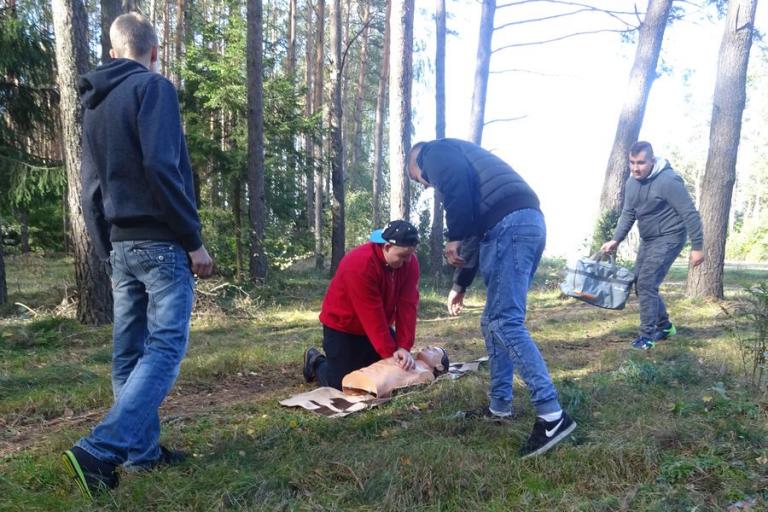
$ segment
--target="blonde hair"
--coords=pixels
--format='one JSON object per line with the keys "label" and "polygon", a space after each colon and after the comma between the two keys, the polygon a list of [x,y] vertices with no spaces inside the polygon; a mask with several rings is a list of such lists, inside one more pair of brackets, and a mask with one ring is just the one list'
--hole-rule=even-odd
{"label": "blonde hair", "polygon": [[154,28],[147,18],[135,12],[130,12],[119,16],[115,19],[110,28],[109,34],[111,46],[117,57],[129,57],[142,58],[148,56],[153,48],[158,45],[158,39]]}

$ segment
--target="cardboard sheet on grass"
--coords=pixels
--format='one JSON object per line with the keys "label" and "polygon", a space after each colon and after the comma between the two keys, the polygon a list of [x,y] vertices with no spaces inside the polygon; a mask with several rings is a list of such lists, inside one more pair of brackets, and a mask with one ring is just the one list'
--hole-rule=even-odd
{"label": "cardboard sheet on grass", "polygon": [[[321,387],[311,391],[295,395],[278,403],[286,407],[300,407],[315,413],[330,417],[342,417],[360,411],[365,410],[380,404],[390,401],[392,397],[380,398],[370,394],[354,395],[346,394],[334,388],[328,387]],[[441,376],[436,380],[455,380],[470,372],[477,371],[482,363],[487,361],[487,356],[468,362],[450,364],[449,372]],[[399,393],[407,392],[409,388],[402,388]]]}

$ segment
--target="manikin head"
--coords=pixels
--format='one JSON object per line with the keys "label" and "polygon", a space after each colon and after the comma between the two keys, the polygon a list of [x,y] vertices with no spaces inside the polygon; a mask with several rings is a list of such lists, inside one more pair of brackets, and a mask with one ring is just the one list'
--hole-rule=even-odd
{"label": "manikin head", "polygon": [[417,352],[416,359],[423,362],[432,369],[435,376],[436,377],[445,373],[448,371],[450,363],[447,353],[443,348],[431,346],[429,346]]}
{"label": "manikin head", "polygon": [[119,16],[115,19],[110,28],[109,35],[111,46],[110,55],[113,59],[124,58],[136,61],[153,71],[157,71],[158,57],[158,40],[154,28],[148,19],[137,13],[131,12]]}
{"label": "manikin head", "polygon": [[650,143],[643,141],[638,141],[630,148],[629,155],[629,166],[632,177],[638,180],[642,180],[648,177],[652,171],[656,162],[653,149]]}

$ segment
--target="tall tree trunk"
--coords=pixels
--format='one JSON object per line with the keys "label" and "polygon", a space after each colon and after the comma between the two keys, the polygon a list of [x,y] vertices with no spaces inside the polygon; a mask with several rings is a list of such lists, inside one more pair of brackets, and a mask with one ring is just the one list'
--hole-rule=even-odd
{"label": "tall tree trunk", "polygon": [[109,36],[109,30],[114,19],[122,13],[122,4],[121,0],[100,0],[101,14],[100,18],[101,30],[101,63],[104,64],[110,61],[109,51],[111,47]]}
{"label": "tall tree trunk", "polygon": [[363,102],[365,95],[365,80],[368,68],[367,63],[368,60],[369,38],[370,4],[366,2],[364,8],[364,21],[365,25],[363,29],[356,87],[355,94],[355,101],[352,127],[350,140],[352,141],[350,168],[354,170],[358,168],[358,163],[363,159],[362,136]]}
{"label": "tall tree trunk", "polygon": [[600,212],[601,218],[607,215],[614,216],[618,221],[618,214],[622,208],[625,182],[629,174],[628,161],[629,148],[637,141],[642,126],[647,99],[653,82],[656,77],[656,68],[666,26],[668,21],[672,0],[649,0],[645,17],[640,27],[634,63],[630,73],[627,96],[620,115],[613,145],[607,166],[600,201]]}
{"label": "tall tree trunk", "polygon": [[255,282],[266,280],[267,264],[264,240],[266,216],[264,149],[263,91],[262,63],[263,47],[262,33],[263,29],[263,9],[261,0],[248,0],[247,7],[247,67],[248,93],[248,169],[250,232],[250,251],[249,270],[251,280]]}
{"label": "tall tree trunk", "polygon": [[161,49],[162,53],[161,71],[164,76],[170,76],[170,19],[170,15],[172,4],[170,0],[165,0],[165,4],[162,12],[163,16],[162,20],[163,24],[163,33]]}
{"label": "tall tree trunk", "polygon": [[[313,71],[315,67],[311,65],[312,61],[313,31],[312,15],[314,11],[310,1],[308,2],[307,9],[306,29],[305,52],[305,68],[306,84],[305,107],[305,114],[308,118],[312,113],[313,103],[313,86],[314,82]],[[314,174],[312,170],[315,164],[313,161],[314,142],[312,133],[305,135],[305,157],[306,161],[309,165],[304,167],[310,169],[306,176],[306,198],[307,228],[312,229],[314,225],[314,196],[315,192],[314,183]]]}
{"label": "tall tree trunk", "polygon": [[79,295],[77,317],[80,322],[90,325],[98,325],[112,322],[112,299],[110,282],[104,263],[98,258],[86,230],[81,205],[80,150],[82,113],[77,94],[77,77],[88,69],[88,49],[86,35],[87,15],[81,0],[52,0],[52,8],[55,36],[57,71],[57,83],[60,95],[60,106],[64,160],[67,176],[67,201],[69,206],[71,234],[74,254],[76,287]]}
{"label": "tall tree trunk", "polygon": [[331,170],[332,194],[332,237],[330,274],[334,274],[344,254],[345,246],[345,208],[344,185],[344,163],[342,139],[342,105],[341,98],[342,76],[341,48],[342,44],[341,37],[341,0],[333,0],[332,5],[330,35],[331,60],[330,79],[329,87],[331,95],[330,102]]}
{"label": "tall tree trunk", "polygon": [[710,129],[710,142],[702,189],[700,208],[703,227],[705,260],[699,267],[690,268],[687,284],[687,295],[694,297],[723,298],[723,271],[727,229],[735,176],[735,171],[742,121],[742,116],[746,100],[746,87],[747,71],[754,28],[754,22],[757,0],[729,0],[723,38],[720,46]]}
{"label": "tall tree trunk", "polygon": [[28,210],[25,209],[19,212],[19,218],[21,225],[21,238],[20,242],[22,254],[27,254],[31,252],[30,244],[29,231],[29,217]]}
{"label": "tall tree trunk", "polygon": [[4,252],[2,224],[0,222],[0,305],[6,304],[8,300],[7,287],[6,273],[5,269]]}
{"label": "tall tree trunk", "polygon": [[172,80],[178,91],[181,89],[181,70],[183,55],[183,47],[185,23],[185,0],[176,0],[176,29],[174,35],[174,52]]}
{"label": "tall tree trunk", "polygon": [[290,76],[295,72],[296,64],[296,35],[297,13],[297,0],[289,0],[289,9],[288,20],[289,28],[288,33],[286,67],[286,74]]}
{"label": "tall tree trunk", "polygon": [[404,0],[400,2],[393,2],[390,27],[391,33],[390,56],[391,74],[389,80],[389,98],[390,126],[389,135],[390,157],[390,219],[408,219],[410,215],[409,181],[406,172],[406,158],[410,148],[411,124],[411,96],[414,0]]}
{"label": "tall tree trunk", "polygon": [[383,43],[378,86],[374,130],[374,171],[372,188],[373,224],[377,228],[382,226],[382,210],[381,199],[383,183],[384,140],[383,135],[385,121],[387,101],[387,86],[389,78],[389,67],[390,55],[389,51],[390,41],[391,2],[387,2]]}
{"label": "tall tree trunk", "polygon": [[[324,265],[323,238],[323,172],[324,168],[323,147],[322,141],[318,141],[314,146],[315,153],[314,172],[314,188],[315,192],[314,205],[315,265],[316,269],[322,269]],[[315,43],[315,65],[313,101],[313,113],[322,112],[323,106],[324,41],[325,19],[325,0],[317,0],[317,20],[316,29],[317,39]]]}
{"label": "tall tree trunk", "polygon": [[496,0],[483,0],[482,5],[476,63],[470,122],[470,140],[476,144],[481,145],[484,123],[484,118],[490,62],[492,51],[492,41],[496,4]]}
{"label": "tall tree trunk", "polygon": [[[446,30],[446,0],[436,0],[435,21],[436,25],[435,88],[436,114],[436,138],[441,139],[445,137],[446,118],[445,113],[445,74]],[[442,250],[443,242],[443,214],[442,195],[435,188],[433,199],[432,222],[430,234],[430,267],[435,287],[440,284],[443,256]]]}

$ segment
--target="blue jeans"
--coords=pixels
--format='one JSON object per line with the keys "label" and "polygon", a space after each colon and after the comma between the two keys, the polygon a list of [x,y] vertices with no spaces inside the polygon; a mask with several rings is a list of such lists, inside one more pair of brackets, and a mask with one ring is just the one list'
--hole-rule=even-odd
{"label": "blue jeans", "polygon": [[490,408],[497,413],[512,412],[513,384],[513,373],[515,369],[528,387],[532,403],[539,415],[556,412],[561,409],[555,388],[549,375],[546,364],[525,325],[527,293],[543,252],[546,240],[546,229],[543,215],[540,211],[532,209],[522,209],[510,213],[488,231],[480,246],[480,267],[487,289],[486,305],[481,321],[481,326],[489,358],[490,374]]}
{"label": "blue jeans", "polygon": [[159,440],[160,428],[158,408],[174,384],[188,344],[190,319],[194,295],[194,280],[185,250],[174,241],[114,241],[110,258],[114,307],[112,380],[114,403],[107,415],[93,430],[90,435],[79,440],[77,445],[102,461],[134,467],[151,466],[160,456]]}

